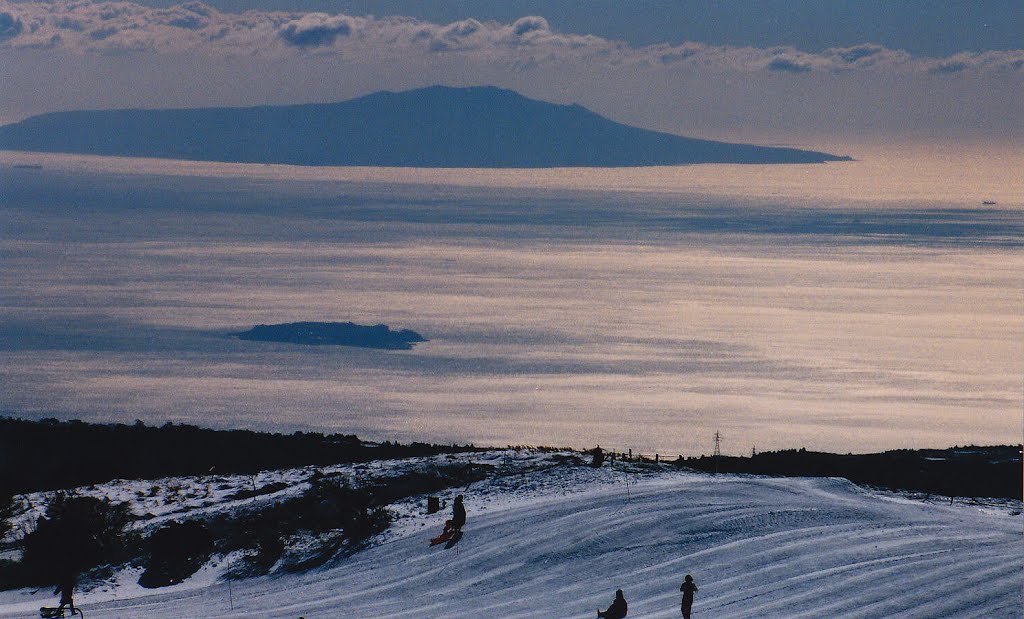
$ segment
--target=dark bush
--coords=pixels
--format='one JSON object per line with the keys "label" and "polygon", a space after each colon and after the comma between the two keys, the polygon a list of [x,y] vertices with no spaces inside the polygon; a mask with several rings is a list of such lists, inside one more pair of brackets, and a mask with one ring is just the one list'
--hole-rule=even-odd
{"label": "dark bush", "polygon": [[322,548],[301,559],[290,558],[284,569],[306,569],[322,564],[346,548],[353,549],[358,547],[373,535],[386,529],[390,521],[390,514],[383,507],[370,489],[356,489],[339,480],[328,477],[322,477],[313,481],[310,489],[301,495],[286,499],[258,511],[234,517],[220,518],[210,523],[211,530],[217,539],[221,540],[218,550],[225,553],[237,550],[250,551],[245,560],[231,569],[233,576],[250,576],[268,573],[285,554],[287,537],[301,534],[326,535]]}
{"label": "dark bush", "polygon": [[486,479],[488,475],[494,471],[495,466],[473,463],[460,463],[437,467],[425,472],[412,472],[383,480],[364,488],[372,497],[374,504],[382,505],[416,495],[438,492],[447,488],[468,486],[474,482]]}
{"label": "dark bush", "polygon": [[222,551],[226,553],[237,550],[253,551],[243,560],[243,564],[233,571],[239,576],[247,577],[266,574],[282,556],[286,548],[283,539],[289,532],[292,527],[287,518],[282,519],[282,513],[275,506],[270,509],[219,522],[217,526],[222,533]]}
{"label": "dark bush", "polygon": [[346,483],[324,479],[313,483],[311,489],[302,495],[280,503],[263,514],[265,520],[267,515],[272,517],[278,531],[283,535],[291,534],[302,531],[313,533],[320,533],[341,528],[346,538],[352,541],[362,541],[377,531],[369,524],[372,520],[367,514],[374,505],[374,496],[365,489],[354,489]]}
{"label": "dark bush", "polygon": [[148,566],[139,579],[139,584],[147,588],[156,588],[178,583],[198,571],[210,557],[214,549],[213,539],[207,528],[201,522],[189,521],[182,523],[172,523],[154,532],[149,539],[150,552]]}
{"label": "dark bush", "polygon": [[90,497],[57,493],[47,506],[45,516],[39,519],[35,530],[25,537],[21,564],[23,577],[37,584],[53,584],[70,574],[78,574],[102,565],[117,565],[131,558],[138,550],[137,538],[123,529],[133,519],[128,505]]}
{"label": "dark bush", "polygon": [[227,497],[230,500],[237,500],[251,498],[258,496],[275,493],[288,487],[288,484],[283,482],[272,482],[256,489],[246,488],[241,489]]}
{"label": "dark bush", "polygon": [[[3,486],[2,482],[0,482],[0,539],[11,530],[12,526],[8,519],[12,514],[14,506],[13,499],[13,494]],[[16,562],[4,559],[0,559],[0,583],[6,583],[17,579],[18,565]],[[6,587],[0,586],[1,589]]]}
{"label": "dark bush", "polygon": [[8,519],[12,515],[14,507],[13,498],[13,493],[0,482],[0,539],[4,536],[11,530],[12,526]]}
{"label": "dark bush", "polygon": [[259,519],[255,524],[253,535],[257,551],[254,563],[260,570],[269,571],[282,556],[286,547],[282,538],[288,533],[281,527],[277,526],[265,519]]}

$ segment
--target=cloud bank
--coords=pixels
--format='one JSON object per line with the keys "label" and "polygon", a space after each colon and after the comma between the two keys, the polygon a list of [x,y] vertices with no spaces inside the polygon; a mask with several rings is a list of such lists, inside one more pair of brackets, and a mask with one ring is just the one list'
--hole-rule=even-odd
{"label": "cloud bank", "polygon": [[129,2],[88,2],[72,1],[15,3],[0,0],[0,49],[59,49],[80,54],[109,54],[144,51],[164,53],[198,52],[212,56],[260,55],[270,57],[311,52],[344,56],[459,55],[479,61],[529,67],[568,62],[598,62],[613,66],[687,66],[723,70],[753,72],[765,71],[794,74],[878,69],[945,74],[969,71],[1023,71],[1024,50],[958,54],[947,58],[924,58],[872,44],[807,53],[790,47],[758,48],[718,46],[690,43],[633,48],[624,43],[595,36],[555,32],[542,16],[525,16],[511,23],[485,22],[469,19],[442,25],[404,17],[365,17],[340,14],[255,11],[226,14],[197,1],[166,8],[155,8]]}
{"label": "cloud bank", "polygon": [[921,56],[869,42],[809,52],[792,45],[764,47],[715,45],[697,41],[636,46],[599,36],[557,31],[543,16],[529,15],[503,21],[467,18],[439,24],[412,17],[269,11],[223,12],[197,1],[161,8],[121,1],[59,0],[52,2],[0,0],[0,124],[51,111],[98,108],[239,106],[339,101],[383,90],[403,90],[437,84],[456,86],[495,85],[546,101],[581,104],[598,113],[627,124],[684,135],[739,142],[781,143],[833,151],[837,139],[906,136],[945,140],[1016,140],[1022,137],[1024,50],[961,52],[940,57]]}

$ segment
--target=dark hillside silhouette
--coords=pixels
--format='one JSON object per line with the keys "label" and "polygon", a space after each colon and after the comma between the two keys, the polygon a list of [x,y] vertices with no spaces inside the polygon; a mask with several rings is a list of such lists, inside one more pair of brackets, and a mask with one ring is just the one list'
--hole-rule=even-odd
{"label": "dark hillside silhouette", "polygon": [[641,166],[704,163],[814,163],[850,159],[820,152],[699,140],[636,128],[614,122],[577,105],[561,105],[529,99],[515,92],[491,87],[455,88],[437,86],[398,93],[380,92],[340,103],[240,108],[80,111],[43,114],[0,128],[0,149],[236,162],[273,163],[322,166],[486,167]]}
{"label": "dark hillside silhouette", "polygon": [[838,454],[796,450],[759,453],[751,457],[707,456],[676,460],[677,464],[689,468],[710,472],[737,473],[779,476],[810,476],[843,477],[855,483],[950,496],[1022,498],[1023,483],[1021,446],[956,447],[940,450],[897,450],[872,454]]}
{"label": "dark hillside silhouette", "polygon": [[0,490],[17,494],[31,491],[69,488],[117,479],[153,479],[165,476],[246,473],[297,466],[366,461],[472,451],[470,446],[445,446],[422,444],[366,443],[352,435],[295,432],[287,435],[245,430],[222,431],[169,423],[160,427],[148,426],[136,421],[135,425],[113,424],[91,424],[78,421],[63,422],[55,420],[32,421],[0,417]]}

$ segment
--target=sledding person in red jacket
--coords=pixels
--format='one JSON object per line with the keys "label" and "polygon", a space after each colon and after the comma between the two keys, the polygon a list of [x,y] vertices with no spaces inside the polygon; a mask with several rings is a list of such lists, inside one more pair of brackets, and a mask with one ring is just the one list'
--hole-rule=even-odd
{"label": "sledding person in red jacket", "polygon": [[627,614],[627,604],[622,590],[620,589],[616,591],[616,596],[612,604],[604,611],[598,610],[598,617],[605,619],[623,619]]}
{"label": "sledding person in red jacket", "polygon": [[461,530],[466,521],[466,511],[463,502],[463,495],[458,495],[455,499],[453,506],[453,514],[451,519],[446,521],[444,529],[441,535],[431,540],[431,546],[443,543],[453,544],[461,538],[462,534]]}

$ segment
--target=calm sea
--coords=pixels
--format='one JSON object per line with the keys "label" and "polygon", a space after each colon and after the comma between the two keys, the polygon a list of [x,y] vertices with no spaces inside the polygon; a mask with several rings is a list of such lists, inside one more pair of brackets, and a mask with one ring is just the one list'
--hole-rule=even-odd
{"label": "calm sea", "polygon": [[[1009,149],[930,147],[854,150],[855,162],[788,166],[713,165],[636,169],[426,170],[239,165],[0,152],[0,412],[19,416],[111,421],[186,422],[215,427],[339,431],[379,439],[618,448],[665,455],[711,453],[714,431],[721,431],[724,453],[797,447],[845,451],[1021,441],[1024,404],[1024,156]],[[304,320],[345,321],[414,329],[430,339],[410,352],[237,341],[225,334],[259,324]]]}

